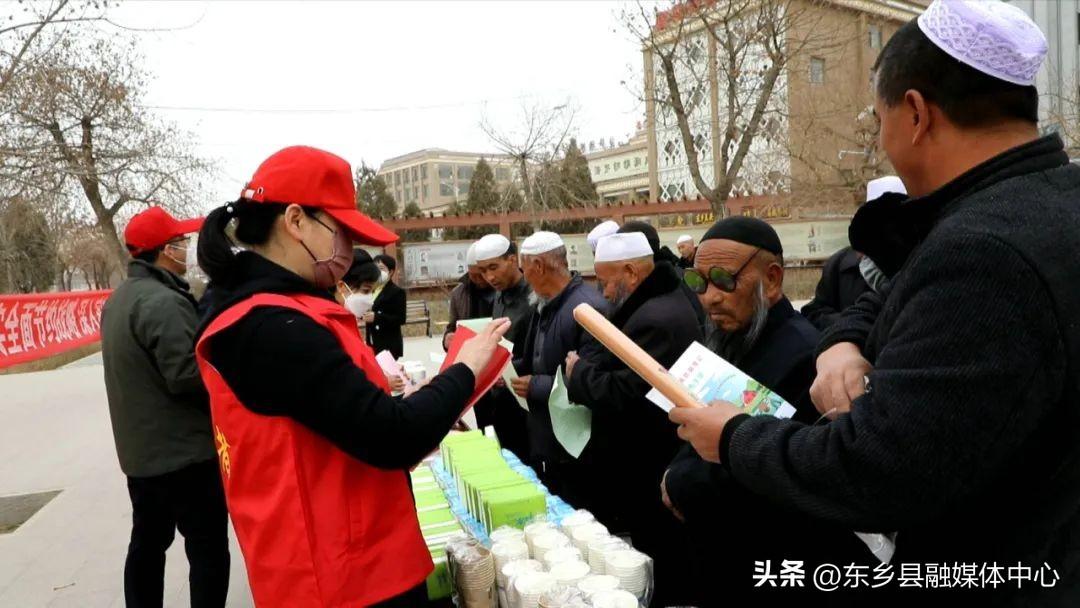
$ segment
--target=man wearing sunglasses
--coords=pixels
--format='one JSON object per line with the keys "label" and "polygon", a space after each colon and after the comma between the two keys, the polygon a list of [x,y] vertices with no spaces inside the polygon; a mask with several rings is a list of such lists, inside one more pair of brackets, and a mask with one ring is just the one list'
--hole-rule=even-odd
{"label": "man wearing sunglasses", "polygon": [[[697,294],[713,326],[705,345],[796,407],[796,419],[812,424],[818,415],[808,393],[815,376],[814,351],[820,334],[791,304],[783,292],[783,249],[777,232],[763,220],[739,216],[727,218],[714,224],[704,235],[696,253],[694,267],[685,270],[683,280]],[[713,605],[715,598],[707,595],[719,583],[739,597],[753,588],[754,560],[805,559],[820,563],[846,563],[871,556],[852,533],[777,507],[739,485],[722,467],[704,460],[686,443],[669,467],[661,486],[664,500],[677,516],[684,518],[694,548],[695,580],[705,581],[699,597],[692,598],[700,605]],[[767,526],[730,526],[730,522],[743,518],[752,512],[755,521],[769,521]]]}

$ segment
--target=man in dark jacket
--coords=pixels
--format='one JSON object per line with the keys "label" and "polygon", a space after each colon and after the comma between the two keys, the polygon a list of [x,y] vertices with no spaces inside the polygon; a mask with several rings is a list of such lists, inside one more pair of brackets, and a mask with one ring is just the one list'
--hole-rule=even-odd
{"label": "man in dark jacket", "polygon": [[[582,360],[572,351],[566,359],[567,385],[570,400],[592,409],[592,435],[585,454],[601,474],[592,486],[594,513],[613,533],[629,533],[635,546],[654,558],[656,589],[653,604],[659,606],[687,604],[686,545],[680,524],[662,503],[657,490],[665,470],[682,444],[664,411],[645,397],[652,387],[607,350]],[[642,233],[615,234],[600,240],[596,254],[595,272],[605,298],[613,305],[612,324],[668,369],[692,343],[705,341],[693,310],[680,288],[681,280],[669,262],[654,262],[652,248]]]}
{"label": "man in dark jacket", "polygon": [[[686,270],[685,280],[697,290],[715,328],[706,346],[796,407],[796,418],[810,425],[819,417],[808,395],[814,377],[813,354],[820,333],[794,309],[783,293],[783,250],[776,231],[762,220],[738,216],[719,221],[706,232],[696,253],[696,268]],[[696,588],[693,603],[709,607],[725,601],[745,601],[769,590],[754,589],[755,562],[767,559],[818,560],[823,561],[869,559],[873,556],[851,531],[828,525],[790,510],[777,508],[739,484],[722,467],[705,461],[686,444],[670,465],[662,485],[672,509],[685,519],[693,547]],[[768,523],[760,526],[734,526],[730,523],[753,513],[753,520]],[[723,596],[711,594],[718,585],[726,590]]]}
{"label": "man in dark jacket", "polygon": [[822,276],[816,287],[814,298],[802,306],[801,313],[820,331],[825,331],[837,320],[845,309],[850,306],[864,293],[871,289],[860,271],[861,255],[850,247],[844,247],[828,258],[822,270]]}
{"label": "man in dark jacket", "polygon": [[[819,410],[843,412],[827,425],[808,427],[794,421],[740,417],[734,407],[718,405],[701,412],[678,412],[681,432],[705,458],[719,462],[739,481],[773,501],[855,529],[896,533],[896,563],[975,564],[977,585],[942,596],[918,593],[918,605],[1080,606],[1080,392],[1080,265],[1080,168],[1070,164],[1059,136],[1038,137],[1038,93],[1033,84],[1040,62],[1017,58],[1045,54],[1046,45],[1036,25],[1020,11],[999,3],[966,3],[953,18],[966,30],[996,41],[984,56],[962,54],[950,44],[972,44],[970,37],[939,37],[940,16],[958,8],[936,1],[920,19],[901,27],[884,48],[876,66],[876,108],[883,147],[913,198],[886,199],[860,209],[851,226],[852,245],[871,256],[893,281],[887,296],[864,295],[824,338],[813,395]],[[874,595],[884,600],[903,592],[895,582]]]}
{"label": "man in dark jacket", "polygon": [[537,302],[537,311],[531,321],[521,357],[514,360],[515,369],[520,376],[511,388],[520,396],[526,399],[529,409],[527,421],[531,462],[553,493],[560,495],[575,507],[589,508],[587,487],[592,481],[587,473],[588,469],[577,461],[560,445],[553,432],[548,407],[548,402],[556,372],[564,363],[569,351],[576,351],[584,358],[601,349],[573,318],[573,308],[582,303],[588,303],[605,315],[609,305],[596,289],[584,283],[579,274],[569,271],[565,247],[560,236],[550,232],[538,232],[524,241],[521,250],[523,269]]}
{"label": "man in dark jacket", "polygon": [[230,568],[226,507],[214,446],[207,395],[194,357],[193,342],[198,322],[196,304],[185,282],[187,234],[198,230],[202,220],[177,221],[161,208],[153,207],[133,217],[125,231],[125,241],[134,258],[129,266],[129,277],[108,299],[102,313],[102,352],[110,415],[121,469],[127,477],[133,512],[133,524],[125,570],[125,596],[128,607],[162,607],[165,555],[177,529],[183,535],[190,566],[191,606],[221,608],[225,603]]}
{"label": "man in dark jacket", "polygon": [[690,305],[703,335],[709,330],[704,309],[696,293],[688,287],[682,279],[685,268],[678,266],[679,259],[666,247],[661,247],[658,233],[652,225],[643,221],[631,221],[624,224],[617,232],[621,233],[638,232],[644,234],[654,254],[654,261],[658,263],[666,263],[671,264],[679,279],[678,287]]}
{"label": "man in dark jacket", "polygon": [[380,268],[381,274],[374,291],[375,296],[371,312],[367,313],[363,318],[366,328],[367,343],[372,347],[376,354],[385,350],[391,353],[397,359],[403,356],[403,337],[401,329],[406,320],[406,292],[393,281],[397,263],[394,258],[383,253],[374,257],[376,264]]}
{"label": "man in dark jacket", "polygon": [[[495,318],[510,318],[511,327],[504,337],[513,344],[513,357],[518,358],[524,353],[526,337],[535,306],[530,300],[532,291],[523,274],[519,264],[516,245],[502,234],[490,234],[477,240],[475,254],[484,279],[496,290],[491,314]],[[496,386],[478,402],[476,408],[478,422],[492,420],[501,445],[513,452],[524,461],[528,461],[530,454],[525,412],[511,393],[509,387]]]}
{"label": "man in dark jacket", "polygon": [[466,254],[466,274],[461,277],[458,283],[450,293],[449,302],[449,322],[444,332],[443,343],[444,350],[448,349],[457,325],[457,320],[491,317],[495,292],[488,282],[484,278],[476,256],[476,242],[470,245]]}
{"label": "man in dark jacket", "polygon": [[[864,293],[871,290],[881,291],[883,275],[871,259],[846,246],[831,256],[826,262],[813,299],[801,308],[801,313],[821,331],[825,331],[837,321],[844,310],[853,304]],[[886,176],[869,181],[867,185],[867,204],[889,193],[907,194],[902,182],[897,176]]]}

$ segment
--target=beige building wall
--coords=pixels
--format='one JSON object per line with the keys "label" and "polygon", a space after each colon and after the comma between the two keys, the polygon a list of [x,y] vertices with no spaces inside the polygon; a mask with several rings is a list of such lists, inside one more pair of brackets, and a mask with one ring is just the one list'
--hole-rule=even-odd
{"label": "beige building wall", "polygon": [[456,201],[462,201],[467,198],[470,179],[479,159],[483,158],[491,165],[497,184],[501,186],[517,182],[517,170],[513,159],[504,155],[455,152],[439,149],[425,149],[386,160],[380,167],[377,174],[384,179],[392,196],[398,204],[399,214],[407,204],[415,203],[426,213],[442,214]]}
{"label": "beige building wall", "polygon": [[645,131],[641,130],[627,142],[618,146],[590,153],[586,155],[592,180],[596,187],[599,198],[602,202],[649,200],[649,156]]}
{"label": "beige building wall", "polygon": [[[877,150],[875,121],[872,112],[871,69],[882,47],[901,25],[918,15],[930,0],[830,0],[823,5],[816,2],[795,3],[790,9],[800,15],[793,23],[789,44],[796,47],[796,41],[810,40],[791,60],[781,82],[783,134],[780,145],[784,163],[776,163],[788,176],[787,188],[793,193],[792,204],[815,206],[854,203],[867,179],[890,170],[883,153]],[[712,147],[707,156],[699,159],[703,175],[709,174],[711,186],[716,182],[710,177],[723,170],[717,138],[725,125],[719,124],[727,98],[716,84],[715,69],[706,84],[710,93]],[[646,107],[647,154],[651,160],[648,179],[654,199],[663,197],[662,179],[658,172],[659,139],[657,121],[657,103],[647,94]],[[647,48],[643,50],[647,92],[655,90],[658,63]],[[749,159],[742,175],[757,174],[768,175],[770,167],[748,166],[755,161]],[[709,59],[715,51],[709,36]],[[698,193],[693,187],[687,194],[692,197]]]}

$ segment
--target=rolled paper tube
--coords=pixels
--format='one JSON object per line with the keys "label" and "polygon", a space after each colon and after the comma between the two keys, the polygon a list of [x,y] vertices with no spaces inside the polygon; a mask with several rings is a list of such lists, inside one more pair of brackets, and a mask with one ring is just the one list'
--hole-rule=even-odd
{"label": "rolled paper tube", "polygon": [[649,384],[654,387],[677,407],[705,407],[661,365],[657,361],[619,330],[589,304],[583,303],[576,306],[573,312],[576,321],[610,351]]}

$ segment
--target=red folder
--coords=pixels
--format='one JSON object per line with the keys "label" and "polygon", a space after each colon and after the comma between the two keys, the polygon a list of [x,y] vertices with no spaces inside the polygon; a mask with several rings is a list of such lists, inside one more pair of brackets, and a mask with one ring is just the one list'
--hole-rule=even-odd
{"label": "red folder", "polygon": [[[504,347],[500,345],[496,349],[489,363],[480,373],[476,379],[476,387],[463,412],[468,411],[482,396],[488,392],[501,376],[502,371],[509,362],[511,357],[511,352]],[[464,326],[459,324],[454,333],[443,363],[440,369],[440,373],[454,363],[457,356],[465,341],[474,337],[476,333]]]}

